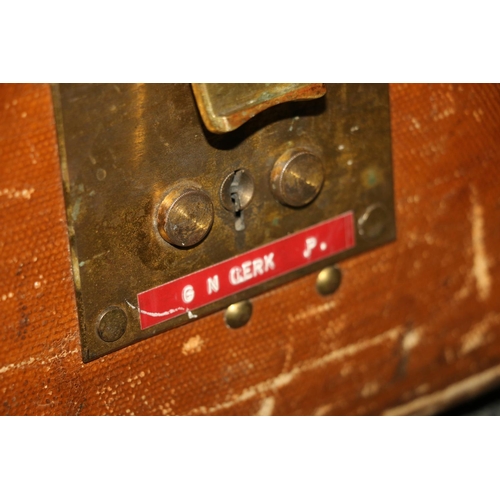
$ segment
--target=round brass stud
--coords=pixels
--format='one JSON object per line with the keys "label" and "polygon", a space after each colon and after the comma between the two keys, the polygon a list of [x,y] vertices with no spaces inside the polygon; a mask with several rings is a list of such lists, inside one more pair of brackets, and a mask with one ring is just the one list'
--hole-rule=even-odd
{"label": "round brass stud", "polygon": [[190,247],[202,241],[211,229],[214,218],[214,209],[210,196],[198,186],[193,183],[181,182],[169,191],[161,203],[157,215],[157,225],[159,233],[165,241],[179,247]]}
{"label": "round brass stud", "polygon": [[388,221],[388,214],[386,209],[380,204],[373,204],[367,208],[358,221],[358,231],[361,236],[367,239],[374,239],[381,235],[386,229]]}
{"label": "round brass stud", "polygon": [[334,266],[330,266],[323,269],[318,275],[316,283],[316,287],[318,292],[322,295],[328,295],[334,293],[339,287],[341,283],[342,279],[342,275],[340,269]]}
{"label": "round brass stud", "polygon": [[253,307],[251,302],[247,300],[230,305],[225,312],[225,321],[227,326],[231,328],[239,328],[245,325],[249,321],[252,314]]}
{"label": "round brass stud", "polygon": [[286,205],[293,207],[301,207],[307,205],[317,196],[321,189],[324,181],[324,173],[321,159],[313,153],[305,149],[299,148],[295,148],[287,151],[277,160],[271,172],[271,189],[277,200]]}
{"label": "round brass stud", "polygon": [[101,339],[107,342],[113,342],[122,337],[126,330],[127,326],[127,317],[125,312],[120,308],[116,306],[112,306],[103,312],[99,317],[97,324],[97,333]]}

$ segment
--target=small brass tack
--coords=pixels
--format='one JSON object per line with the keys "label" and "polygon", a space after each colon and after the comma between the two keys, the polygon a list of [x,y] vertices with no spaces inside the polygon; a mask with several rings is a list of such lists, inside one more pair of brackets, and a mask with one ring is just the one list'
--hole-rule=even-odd
{"label": "small brass tack", "polygon": [[340,269],[334,266],[330,266],[323,269],[318,275],[316,283],[316,287],[318,292],[322,295],[328,295],[334,293],[339,287],[341,283],[342,279],[342,275]]}
{"label": "small brass tack", "polygon": [[230,305],[225,312],[225,319],[226,325],[230,328],[239,328],[245,325],[250,319],[252,312],[253,307],[251,302],[247,300]]}

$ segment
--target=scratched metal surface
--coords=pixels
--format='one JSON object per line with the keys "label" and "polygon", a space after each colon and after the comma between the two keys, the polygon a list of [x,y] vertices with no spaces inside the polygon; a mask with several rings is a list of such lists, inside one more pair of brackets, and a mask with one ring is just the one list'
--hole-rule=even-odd
{"label": "scratched metal surface", "polygon": [[[373,238],[358,237],[354,248],[285,274],[191,310],[194,316],[201,317],[333,263],[391,241],[395,238],[388,87],[381,84],[329,84],[327,96],[315,101],[285,103],[267,110],[234,132],[220,136],[209,134],[202,126],[189,84],[62,84],[55,88],[56,112],[63,161],[69,230],[72,251],[84,360],[90,361],[110,352],[191,321],[193,317],[186,313],[142,330],[139,323],[138,294],[256,248],[351,210],[359,220],[369,205],[382,204],[386,214],[385,231]],[[156,209],[170,187],[181,179],[197,182],[210,197],[214,207],[214,225],[203,242],[190,248],[179,249],[165,242],[154,225]],[[271,194],[269,175],[276,160],[286,149],[307,147],[322,159],[325,176],[324,184],[316,199],[306,207],[290,208],[279,203]],[[235,215],[219,203],[219,190],[224,179],[238,168],[245,168],[255,180],[255,191],[252,201],[243,211],[246,226],[244,231],[235,230]],[[127,317],[127,328],[122,337],[113,342],[105,342],[96,333],[96,322],[109,306],[119,307]]]}
{"label": "scratched metal surface", "polygon": [[398,227],[398,241],[341,263],[344,281],[336,294],[325,299],[314,291],[315,276],[308,276],[253,299],[254,313],[248,325],[238,330],[227,330],[221,312],[147,340],[86,365],[82,364],[53,114],[49,87],[42,85],[2,85],[0,89],[0,303],[3,321],[0,327],[0,390],[2,414],[134,415],[145,414],[289,414],[296,415],[433,413],[500,383],[500,269],[497,255],[500,247],[500,170],[500,86],[491,85],[391,85],[391,104],[395,192]]}

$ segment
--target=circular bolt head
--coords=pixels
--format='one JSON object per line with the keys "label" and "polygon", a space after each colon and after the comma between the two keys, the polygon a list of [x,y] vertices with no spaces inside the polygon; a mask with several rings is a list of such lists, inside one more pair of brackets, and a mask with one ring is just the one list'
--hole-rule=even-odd
{"label": "circular bolt head", "polygon": [[381,235],[386,230],[388,219],[388,214],[385,208],[379,204],[375,204],[368,207],[358,221],[358,231],[361,236],[368,239],[374,239]]}
{"label": "circular bolt head", "polygon": [[161,203],[157,215],[157,226],[160,234],[165,241],[179,247],[190,247],[202,241],[211,229],[214,218],[214,210],[212,202],[208,194],[196,185],[189,183],[180,183],[169,191]]}
{"label": "circular bolt head", "polygon": [[225,312],[225,321],[228,327],[233,328],[239,328],[245,325],[249,320],[252,314],[252,305],[250,301],[246,300],[230,305]]}
{"label": "circular bolt head", "polygon": [[341,283],[342,277],[340,269],[334,266],[330,266],[323,269],[318,275],[316,283],[316,287],[318,292],[322,295],[328,295],[333,293],[337,290]]}
{"label": "circular bolt head", "polygon": [[274,196],[283,204],[295,207],[301,207],[307,205],[317,196],[321,189],[324,181],[324,173],[321,159],[310,151],[298,148],[286,151],[276,162],[271,172],[271,188]]}
{"label": "circular bolt head", "polygon": [[100,316],[97,323],[97,333],[101,339],[107,342],[113,342],[122,337],[126,330],[127,326],[127,317],[125,313],[120,307],[112,306],[103,312]]}

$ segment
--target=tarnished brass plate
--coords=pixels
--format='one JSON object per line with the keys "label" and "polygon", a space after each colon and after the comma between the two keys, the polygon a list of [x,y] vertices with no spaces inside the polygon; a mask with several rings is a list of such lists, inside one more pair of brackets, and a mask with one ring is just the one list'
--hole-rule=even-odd
{"label": "tarnished brass plate", "polygon": [[[313,100],[280,104],[265,110],[234,131],[219,136],[205,129],[190,84],[62,84],[53,88],[67,210],[67,217],[80,322],[83,360],[87,362],[141,340],[189,322],[308,273],[393,240],[395,231],[388,86],[379,84],[326,84],[326,96]],[[343,214],[350,214],[355,233],[354,246],[216,301],[141,329],[138,295],[329,220],[334,220]],[[170,243],[157,231],[158,210],[165,197],[180,180],[201,189],[203,203],[210,199],[213,205],[213,224],[205,223],[200,243],[183,248]],[[323,162],[324,179],[312,192],[320,191],[308,205],[298,208],[279,201],[271,186],[271,172],[288,164],[282,160],[287,151],[308,151]],[[221,186],[230,186],[237,171],[245,171],[245,182],[254,184],[241,212],[244,222],[235,220],[236,214],[224,207]],[[299,175],[308,175],[306,167]]]}
{"label": "tarnished brass plate", "polygon": [[205,125],[213,133],[224,133],[234,130],[262,111],[275,105],[291,101],[308,100],[322,97],[326,90],[324,84],[261,84],[257,83],[245,84],[211,84],[201,83],[192,85],[197,104]]}

